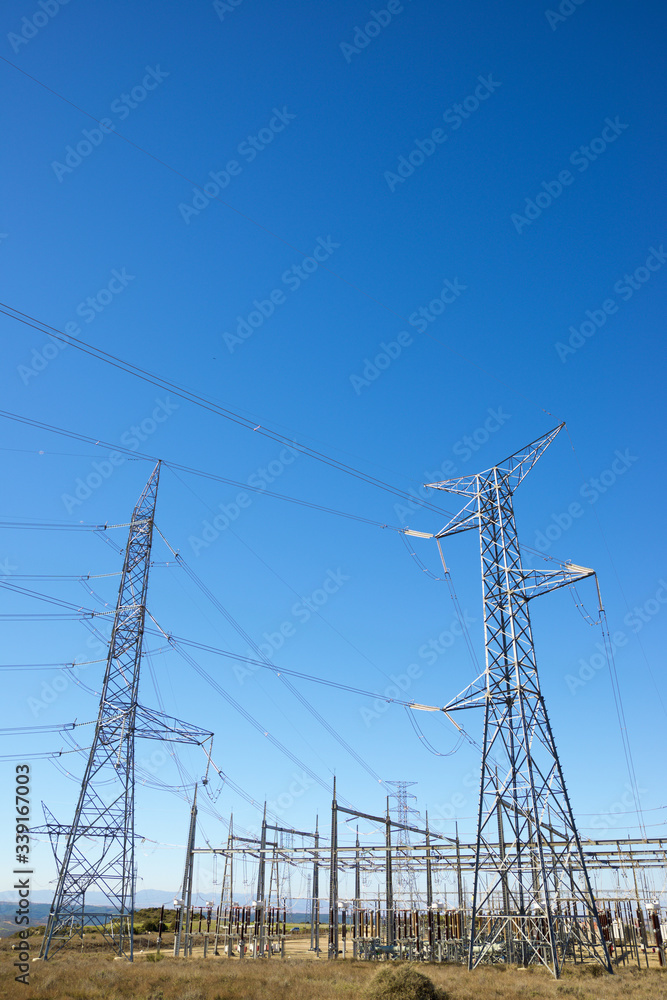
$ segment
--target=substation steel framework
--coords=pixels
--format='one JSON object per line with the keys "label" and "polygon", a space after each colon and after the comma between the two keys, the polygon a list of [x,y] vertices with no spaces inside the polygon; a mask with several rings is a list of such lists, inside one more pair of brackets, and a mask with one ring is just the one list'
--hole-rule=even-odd
{"label": "substation steel framework", "polygon": [[[211,733],[137,703],[151,549],[160,467],[158,461],[132,513],[96,725],[72,825],[59,824],[45,807],[46,825],[33,831],[49,833],[59,871],[57,884],[39,956],[45,959],[82,933],[85,926],[98,926],[119,956],[132,960],[135,881],[134,787],[135,783],[134,745],[135,736],[201,745],[212,738]],[[94,890],[102,894],[106,903],[102,909],[86,904],[86,894]],[[61,857],[59,848],[60,837],[65,841]]]}
{"label": "substation steel framework", "polygon": [[389,798],[396,798],[395,810],[400,825],[397,832],[397,859],[395,877],[396,887],[403,896],[408,898],[412,910],[419,902],[419,895],[416,876],[409,862],[409,856],[407,851],[410,841],[410,835],[407,827],[411,814],[421,818],[419,812],[408,804],[408,800],[417,801],[416,796],[408,792],[408,788],[418,783],[410,781],[388,781],[387,784],[395,787],[397,791],[390,793]]}
{"label": "substation steel framework", "polygon": [[[484,672],[444,708],[446,712],[481,706],[485,712],[468,967],[473,967],[502,953],[506,962],[545,964],[558,979],[563,961],[572,955],[575,944],[597,959],[609,972],[613,971],[538,676],[529,610],[531,599],[592,575],[594,571],[569,563],[554,572],[522,568],[513,504],[513,493],[564,425],[562,424],[493,467],[481,473],[428,485],[469,498],[465,507],[435,536],[439,539],[471,529],[479,529],[482,570],[486,661]],[[503,912],[490,917],[492,893],[502,893]],[[596,933],[584,934],[583,920]],[[575,902],[561,906],[562,896]]]}

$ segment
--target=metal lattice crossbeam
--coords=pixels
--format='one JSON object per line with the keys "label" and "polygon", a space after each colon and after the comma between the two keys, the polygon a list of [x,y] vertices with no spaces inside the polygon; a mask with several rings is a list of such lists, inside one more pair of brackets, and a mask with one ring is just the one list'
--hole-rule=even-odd
{"label": "metal lattice crossbeam", "polygon": [[86,909],[86,893],[93,889],[103,894],[120,925],[114,944],[119,954],[132,959],[135,867],[134,852],[134,745],[138,687],[154,516],[160,467],[158,462],[133,510],[101,695],[98,719],[73,821],[67,832],[57,886],[40,954],[47,959],[52,946],[62,947],[76,931],[100,916]]}
{"label": "metal lattice crossbeam", "polygon": [[[112,930],[106,936],[118,954],[132,960],[135,880],[134,779],[134,744],[137,737],[203,745],[212,740],[212,733],[137,703],[153,527],[160,467],[158,462],[141,495],[132,516],[101,694],[97,724],[72,825],[59,825],[46,807],[44,832],[48,832],[59,869],[58,882],[41,949],[41,957],[48,958],[50,951],[63,947],[87,925],[112,926]],[[109,908],[107,914],[89,908],[85,895],[92,890],[102,894]],[[63,853],[60,857],[60,844],[64,841]]]}
{"label": "metal lattice crossbeam", "polygon": [[[570,564],[550,573],[523,569],[513,507],[513,493],[558,432],[559,426],[486,472],[430,485],[469,498],[467,504],[436,536],[440,538],[475,528],[479,531],[484,595],[485,671],[445,707],[446,712],[482,706],[485,713],[469,961],[472,969],[503,942],[508,961],[538,962],[551,968],[556,977],[576,941],[612,970],[538,676],[529,609],[530,599],[592,575],[592,570]],[[578,902],[598,933],[583,936],[576,921],[564,922],[559,898],[566,895]],[[484,913],[498,889],[503,890],[503,912],[490,930]],[[489,876],[482,887],[482,868]],[[572,859],[577,861],[577,875],[573,874]]]}

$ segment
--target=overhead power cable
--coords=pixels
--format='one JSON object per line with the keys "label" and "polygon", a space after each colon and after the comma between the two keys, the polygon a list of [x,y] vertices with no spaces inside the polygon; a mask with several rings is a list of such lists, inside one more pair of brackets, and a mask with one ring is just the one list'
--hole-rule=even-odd
{"label": "overhead power cable", "polygon": [[235,699],[183,648],[180,641],[163,630],[152,615],[147,612],[161,633],[185,661],[219,694],[258,731],[283,753],[298,767],[302,768],[311,778],[328,791],[330,787],[329,783],[325,781],[295,754],[275,737],[249,712]]}
{"label": "overhead power cable", "polygon": [[[197,673],[263,736],[322,787],[330,793],[331,786],[291,750],[275,737],[248,711],[238,702],[182,647],[186,645],[198,646],[199,644],[182,641],[167,633],[158,623],[152,614],[147,610],[148,615],[157,627],[159,634],[163,636],[178,653]],[[353,807],[343,796],[339,795],[339,801],[347,806]],[[214,768],[218,769],[209,756],[209,761]],[[146,628],[147,633],[154,631]]]}
{"label": "overhead power cable", "polygon": [[88,617],[95,617],[114,613],[112,612],[96,612],[87,610],[79,614],[73,613],[48,613],[20,614],[4,613],[0,614],[0,619],[7,621],[49,621],[56,620],[69,621],[82,620]]}
{"label": "overhead power cable", "polygon": [[35,522],[14,520],[16,521],[0,521],[0,528],[23,529],[48,530],[61,530],[104,531],[116,528],[124,528],[130,526],[127,524],[105,524],[101,525],[60,522]]}
{"label": "overhead power cable", "polygon": [[[334,633],[359,656],[372,666],[374,670],[383,676],[387,681],[391,682],[391,677],[370,657],[335,626],[323,613],[321,608],[313,606],[312,611],[322,623]],[[292,593],[297,600],[301,600],[302,596],[299,590],[295,589],[275,567],[270,565],[263,556],[245,539],[240,536],[231,525],[226,529],[237,541],[253,555],[255,559],[285,587]],[[171,468],[171,473],[179,483],[207,509],[214,517],[216,512],[193,488],[191,484],[186,482],[182,477]]]}
{"label": "overhead power cable", "polygon": [[17,574],[12,572],[11,577],[12,581],[19,580],[59,580],[82,581],[112,577],[119,577],[121,573],[117,572],[101,574]]}
{"label": "overhead power cable", "polygon": [[0,585],[6,589],[21,595],[27,596],[83,614],[89,614],[93,615],[98,613],[71,602],[40,593],[14,584],[8,579],[0,578]]}
{"label": "overhead power cable", "polygon": [[405,710],[409,720],[415,733],[429,752],[435,756],[442,757],[448,757],[453,755],[459,750],[464,738],[463,734],[460,733],[452,750],[445,752],[437,751],[426,737],[413,714],[406,707]]}
{"label": "overhead power cable", "polygon": [[[429,330],[425,330],[424,334],[448,352],[509,390],[550,416],[554,416],[547,410],[515,387],[500,379],[497,375],[442,341]],[[286,239],[216,194],[207,198],[218,202],[244,220],[305,258],[309,255]],[[409,322],[407,317],[335,270],[320,261],[321,269],[357,292],[403,322]],[[0,57],[5,63],[50,94],[96,123],[102,125],[100,120],[4,56]],[[203,193],[202,186],[179,170],[114,128],[113,134],[118,138]]]}
{"label": "overhead power cable", "polygon": [[[592,509],[604,546],[606,550],[622,597],[628,612],[632,611],[626,594],[621,576],[617,569],[613,555],[601,522],[597,506],[593,505]],[[640,648],[647,670],[655,689],[655,694],[664,714],[667,714],[667,707],[663,700],[662,691],[653,672],[640,634],[636,633],[634,637]],[[569,430],[566,425],[565,429],[580,476],[582,484],[586,484],[587,480],[584,471]]]}
{"label": "overhead power cable", "polygon": [[[192,581],[213,605],[216,609],[235,630],[250,646],[257,656],[269,666],[271,662],[258,645],[210,589],[206,585],[185,560],[170,544],[156,525],[156,529],[178,563]],[[378,783],[383,783],[383,779],[378,775],[368,763],[294,686],[281,671],[275,674],[280,680],[305,708],[356,762],[364,770]]]}
{"label": "overhead power cable", "polygon": [[77,662],[68,662],[33,664],[4,664],[0,665],[0,671],[24,671],[28,670],[61,669],[70,669],[80,666],[86,666],[95,663],[106,662],[106,658],[94,660]]}
{"label": "overhead power cable", "polygon": [[[0,671],[20,671],[33,670],[60,669],[73,670],[73,669],[98,663],[107,663],[107,657],[83,661],[74,661],[27,664],[0,664]],[[148,656],[164,653],[169,647],[163,646],[153,650],[145,650],[144,654]]]}
{"label": "overhead power cable", "polygon": [[614,649],[609,632],[609,628],[598,582],[599,612],[603,644],[609,669],[613,696],[617,715],[623,750],[638,817],[641,825],[643,826],[643,816],[639,789],[626,720],[624,705],[617,672],[614,654]]}
{"label": "overhead power cable", "polygon": [[[0,313],[78,349],[139,379],[167,391],[235,424],[269,439],[284,447],[288,447],[361,481],[380,489],[403,500],[448,517],[450,513],[435,505],[387,483],[307,445],[298,442],[277,431],[224,406],[220,403],[188,388],[93,346],[12,307],[0,301]],[[70,434],[80,440],[85,438]],[[90,437],[87,442],[95,443]]]}
{"label": "overhead power cable", "polygon": [[[12,420],[50,432],[83,441],[125,454],[133,458],[154,462],[161,460],[165,467],[176,470],[247,491],[289,502],[312,509],[409,535],[415,535],[421,537],[433,537],[428,534],[374,520],[361,515],[343,511],[313,502],[279,493],[238,481],[204,470],[197,469],[148,454],[130,450],[108,442],[42,422],[7,411],[0,410],[0,417]],[[431,506],[431,510],[447,515],[446,511]],[[395,492],[403,500],[409,495]],[[414,500],[425,507],[430,506],[424,502]],[[98,527],[90,526],[90,530],[98,530]],[[108,526],[99,526],[100,531]]]}
{"label": "overhead power cable", "polygon": [[7,728],[0,729],[0,734],[5,736],[21,734],[31,734],[46,733],[61,732],[66,729],[74,727],[75,723],[66,723],[62,724],[54,724]]}
{"label": "overhead power cable", "polygon": [[410,709],[431,712],[440,712],[444,710],[440,707],[411,702],[362,689],[326,678],[322,678],[312,675],[278,666],[270,662],[246,656],[193,640],[171,634],[163,630],[149,613],[159,631],[147,628],[146,633],[156,636],[163,636],[170,642],[218,655],[232,660],[244,662],[257,667],[269,670],[279,675],[284,674],[288,676],[335,688],[346,692],[384,702],[406,707]]}

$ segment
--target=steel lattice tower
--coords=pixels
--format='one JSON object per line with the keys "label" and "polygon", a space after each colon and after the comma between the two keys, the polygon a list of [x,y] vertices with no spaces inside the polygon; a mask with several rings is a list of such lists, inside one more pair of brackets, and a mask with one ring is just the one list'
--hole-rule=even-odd
{"label": "steel lattice tower", "polygon": [[[502,953],[508,962],[545,964],[558,978],[563,960],[572,956],[575,943],[613,972],[538,677],[528,603],[535,597],[592,575],[593,571],[569,563],[554,571],[523,570],[513,508],[513,493],[563,426],[559,426],[492,468],[478,474],[429,485],[470,498],[466,506],[437,534],[438,539],[474,528],[479,530],[482,566],[486,660],[484,672],[444,708],[446,712],[479,706],[485,711],[471,929],[468,960],[469,968]],[[484,886],[479,875],[490,872]]]}
{"label": "steel lattice tower", "polygon": [[[97,722],[72,825],[57,824],[45,808],[47,822],[40,832],[49,832],[59,870],[57,885],[40,953],[44,959],[82,933],[84,925],[99,926],[118,954],[132,960],[135,881],[134,780],[134,744],[136,736],[201,744],[213,735],[138,704],[138,690],[154,517],[160,469],[158,462],[133,510],[100,700]],[[93,890],[102,894],[108,908],[91,911],[85,895]],[[60,838],[66,839],[61,860],[58,846]]]}
{"label": "steel lattice tower", "polygon": [[400,889],[404,905],[407,899],[410,909],[414,909],[419,903],[419,895],[416,875],[413,869],[409,848],[410,844],[410,833],[407,828],[413,815],[419,817],[419,811],[408,805],[408,799],[417,801],[416,796],[407,791],[408,787],[414,786],[418,782],[398,781],[388,781],[387,784],[396,787],[397,791],[389,794],[389,798],[396,798],[396,804],[393,810],[396,814],[398,822],[395,845],[396,853],[395,882]]}

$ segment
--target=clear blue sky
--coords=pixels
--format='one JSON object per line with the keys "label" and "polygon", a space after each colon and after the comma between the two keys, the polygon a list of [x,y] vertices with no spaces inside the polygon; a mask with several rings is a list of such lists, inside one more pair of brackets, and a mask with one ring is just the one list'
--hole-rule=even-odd
{"label": "clear blue sky", "polygon": [[[445,5],[423,0],[385,5],[309,3],[67,4],[54,10],[11,0],[2,11],[3,126],[2,301],[27,314],[218,401],[226,407],[403,489],[484,469],[562,421],[568,424],[516,495],[518,524],[524,544],[597,569],[612,633],[619,633],[616,661],[648,833],[664,833],[663,743],[667,697],[661,665],[667,593],[660,499],[664,490],[661,350],[667,268],[664,210],[664,7],[588,0],[559,17],[535,3]],[[406,698],[442,705],[468,682],[473,670],[465,643],[448,633],[456,615],[448,588],[421,570],[396,532],[258,495],[216,537],[204,524],[237,500],[238,488],[163,470],[156,523],[256,643],[288,627],[275,663],[379,692],[417,663]],[[446,517],[424,509],[395,510],[396,498],[144,383],[3,315],[2,408],[68,430],[388,524],[435,532]],[[533,618],[542,683],[581,831],[638,834],[608,670],[590,667],[601,632],[581,617],[568,590],[536,601]],[[153,464],[125,460],[97,482],[93,463],[108,461],[108,451],[3,419],[4,520],[125,523]],[[455,814],[465,837],[473,832],[479,753],[466,745],[447,758],[431,755],[400,707],[369,717],[374,702],[297,681],[298,689],[382,780],[417,780],[418,804],[451,833]],[[298,783],[300,771],[173,654],[159,654],[152,667],[166,710],[216,732],[214,760],[257,803],[269,796],[286,824],[311,830],[316,812],[326,828],[330,797],[319,784]],[[272,734],[359,808],[381,814],[388,789],[366,772],[275,677],[202,654],[199,662]],[[121,567],[118,552],[91,533],[3,529],[0,547],[4,575],[114,573]],[[94,663],[42,710],[34,705],[63,681],[58,670],[3,672],[5,727],[94,720],[103,665]],[[139,887],[174,890],[182,870],[182,849],[188,826],[187,796],[138,787],[136,829],[155,842],[139,850]],[[152,575],[149,608],[167,631],[246,654],[246,645],[177,567],[157,565]],[[82,623],[2,621],[4,664],[93,660]],[[478,657],[483,657],[478,541],[470,534],[450,541],[444,549]],[[66,822],[73,811],[82,761],[70,755],[70,781],[49,761],[34,761],[34,796]],[[213,810],[251,830],[260,814],[227,785],[201,815],[200,838],[217,844],[227,836]],[[89,608],[115,600],[116,576],[84,593],[77,581],[15,581]],[[167,784],[182,782],[159,743],[137,746],[137,758]],[[40,752],[67,746],[60,735],[4,736],[4,753]],[[420,718],[427,739],[443,753],[457,745],[446,719]],[[5,592],[5,613],[28,614],[55,608]],[[440,562],[433,543],[412,538],[409,546],[437,577]],[[37,850],[39,887],[47,889],[55,871],[46,844]],[[316,615],[298,603],[324,588],[331,591]],[[590,581],[577,588],[587,610],[596,611],[596,592]],[[146,667],[140,700],[154,706],[158,697]],[[205,761],[187,750],[188,773],[201,776]],[[95,486],[81,503],[73,491],[92,474]],[[483,719],[468,713],[465,726],[479,739]],[[213,872],[203,863],[198,888],[208,893]],[[440,510],[454,510],[457,498],[435,495]],[[7,797],[13,763],[1,767]],[[444,632],[437,655],[424,648]],[[171,558],[157,539],[155,561]]]}

